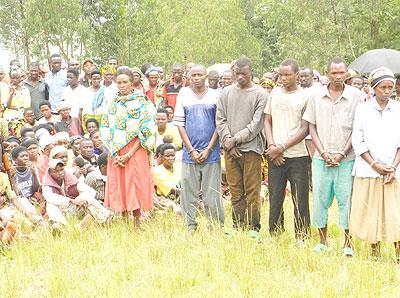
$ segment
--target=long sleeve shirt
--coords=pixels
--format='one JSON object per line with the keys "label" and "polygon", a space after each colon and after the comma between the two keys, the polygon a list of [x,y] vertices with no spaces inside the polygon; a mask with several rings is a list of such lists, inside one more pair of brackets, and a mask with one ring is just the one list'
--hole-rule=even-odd
{"label": "long sleeve shirt", "polygon": [[[353,170],[353,175],[357,177],[361,177],[378,178],[382,176],[373,169],[361,156],[364,152],[369,152],[374,160],[379,163],[389,165],[393,163],[398,149],[400,146],[400,116],[400,103],[391,99],[383,110],[374,97],[372,100],[362,103],[357,107],[354,120],[352,139],[352,143],[356,156],[356,158]],[[396,179],[400,178],[399,168],[396,172]]]}
{"label": "long sleeve shirt", "polygon": [[237,141],[237,148],[241,151],[247,152],[252,151],[262,155],[265,148],[266,140],[264,130],[264,109],[266,105],[268,97],[268,93],[261,87],[256,85],[248,89],[241,89],[235,84],[223,89],[221,96],[217,104],[217,112],[216,117],[217,131],[222,142],[228,137],[234,137]]}

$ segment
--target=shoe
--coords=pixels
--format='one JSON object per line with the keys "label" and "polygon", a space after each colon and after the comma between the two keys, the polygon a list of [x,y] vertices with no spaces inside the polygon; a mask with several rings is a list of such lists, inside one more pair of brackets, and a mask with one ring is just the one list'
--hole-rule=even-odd
{"label": "shoe", "polygon": [[342,255],[346,257],[353,257],[355,254],[354,250],[350,247],[344,247],[342,250]]}
{"label": "shoe", "polygon": [[332,249],[328,246],[324,244],[320,243],[319,243],[314,247],[314,251],[318,253],[322,253],[331,251]]}

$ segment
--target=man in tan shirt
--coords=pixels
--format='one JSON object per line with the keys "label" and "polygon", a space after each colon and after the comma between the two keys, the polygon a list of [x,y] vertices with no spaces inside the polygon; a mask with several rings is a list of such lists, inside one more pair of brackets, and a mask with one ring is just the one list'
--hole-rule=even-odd
{"label": "man in tan shirt", "polygon": [[361,91],[344,83],[347,75],[347,66],[341,58],[333,58],[328,65],[328,76],[330,83],[312,94],[309,99],[308,106],[302,118],[308,122],[311,136],[316,149],[312,163],[313,201],[313,224],[319,229],[320,241],[314,248],[317,253],[331,250],[327,245],[327,233],[328,211],[335,196],[338,202],[339,212],[339,224],[345,233],[345,240],[343,250],[343,255],[354,256],[350,241],[348,219],[353,182],[352,171],[355,157],[351,143],[351,139],[355,110],[358,104],[364,100],[364,96]]}
{"label": "man in tan shirt", "polygon": [[308,132],[308,123],[302,117],[307,105],[307,99],[308,93],[297,85],[297,81],[299,68],[298,64],[295,60],[289,59],[282,62],[279,68],[279,75],[282,82],[282,87],[274,88],[271,93],[265,109],[265,129],[268,147],[266,151],[269,163],[268,175],[269,179],[270,204],[269,219],[269,229],[272,236],[284,230],[284,218],[283,206],[287,181],[290,180],[292,200],[294,205],[295,231],[296,237],[300,245],[304,244],[303,240],[308,236],[310,219],[309,212],[308,173],[307,175],[308,161],[308,154],[305,144],[304,139]]}

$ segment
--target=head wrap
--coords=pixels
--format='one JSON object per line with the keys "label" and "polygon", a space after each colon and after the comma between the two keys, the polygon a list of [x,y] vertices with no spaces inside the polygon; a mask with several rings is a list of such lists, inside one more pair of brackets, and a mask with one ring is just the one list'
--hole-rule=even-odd
{"label": "head wrap", "polygon": [[146,72],[145,71],[145,76],[148,77],[151,75],[159,75],[160,73],[160,69],[161,71],[160,67],[157,67],[153,66],[149,68],[148,68]]}
{"label": "head wrap", "polygon": [[132,67],[131,70],[133,73],[138,73],[140,75],[141,79],[144,79],[144,76],[140,69],[137,67]]}
{"label": "head wrap", "polygon": [[55,134],[55,138],[57,142],[60,141],[69,141],[69,137],[70,138],[68,133],[66,132],[59,132]]}
{"label": "head wrap", "polygon": [[27,148],[22,146],[17,146],[19,147],[14,148],[11,152],[12,159],[15,160],[17,159],[19,154],[22,152],[27,150]]}
{"label": "head wrap", "polygon": [[263,81],[262,79],[260,86],[264,88],[269,87],[274,88],[275,86],[275,84],[273,80],[269,79],[264,79]]}
{"label": "head wrap", "polygon": [[42,150],[46,150],[45,149],[48,145],[55,144],[55,138],[49,134],[47,135],[43,135],[39,141],[39,146],[40,146]]}
{"label": "head wrap", "polygon": [[110,72],[113,75],[115,75],[116,71],[116,68],[114,66],[110,65],[106,65],[101,68],[101,73],[103,77],[106,73],[106,72]]}
{"label": "head wrap", "polygon": [[77,136],[73,136],[69,138],[69,142],[71,146],[76,142],[74,141],[80,140],[78,139],[82,139],[82,137],[78,135]]}
{"label": "head wrap", "polygon": [[64,146],[60,146],[58,145],[54,147],[50,152],[49,158],[52,159],[58,154],[63,152],[67,152],[67,150]]}
{"label": "head wrap", "polygon": [[50,132],[45,128],[39,128],[35,133],[35,138],[40,141],[44,136],[50,136]]}
{"label": "head wrap", "polygon": [[392,84],[395,84],[395,80],[393,72],[388,68],[384,67],[381,67],[376,69],[371,72],[369,78],[369,82],[371,86],[371,88],[375,88],[377,85],[383,81],[390,81],[394,83]]}
{"label": "head wrap", "polygon": [[67,102],[65,101],[63,101],[58,104],[56,109],[57,111],[58,112],[62,110],[67,108],[71,108]]}
{"label": "head wrap", "polygon": [[21,145],[27,148],[28,148],[32,145],[34,145],[32,144],[38,145],[38,143],[36,139],[30,138],[26,140],[21,144]]}

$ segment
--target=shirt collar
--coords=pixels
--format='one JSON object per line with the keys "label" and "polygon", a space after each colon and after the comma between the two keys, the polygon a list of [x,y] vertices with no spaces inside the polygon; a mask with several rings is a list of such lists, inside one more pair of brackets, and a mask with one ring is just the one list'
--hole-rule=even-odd
{"label": "shirt collar", "polygon": [[[348,100],[352,98],[352,95],[350,91],[350,87],[348,85],[344,84],[344,89],[340,97],[334,102],[337,102],[342,99],[344,99]],[[327,97],[331,99],[332,99],[331,94],[330,96],[328,88],[329,84],[327,85],[322,87],[322,93],[323,97]]]}
{"label": "shirt collar", "polygon": [[392,111],[393,111],[393,100],[391,99],[388,100],[388,103],[384,109],[381,108],[377,102],[376,97],[373,97],[371,100],[371,105],[372,103],[373,108],[380,112],[387,111],[385,110]]}
{"label": "shirt collar", "polygon": [[106,182],[107,177],[103,175],[101,174],[103,173],[101,173],[99,168],[97,168],[93,171],[93,175],[94,175],[96,179],[101,180],[105,182]]}

